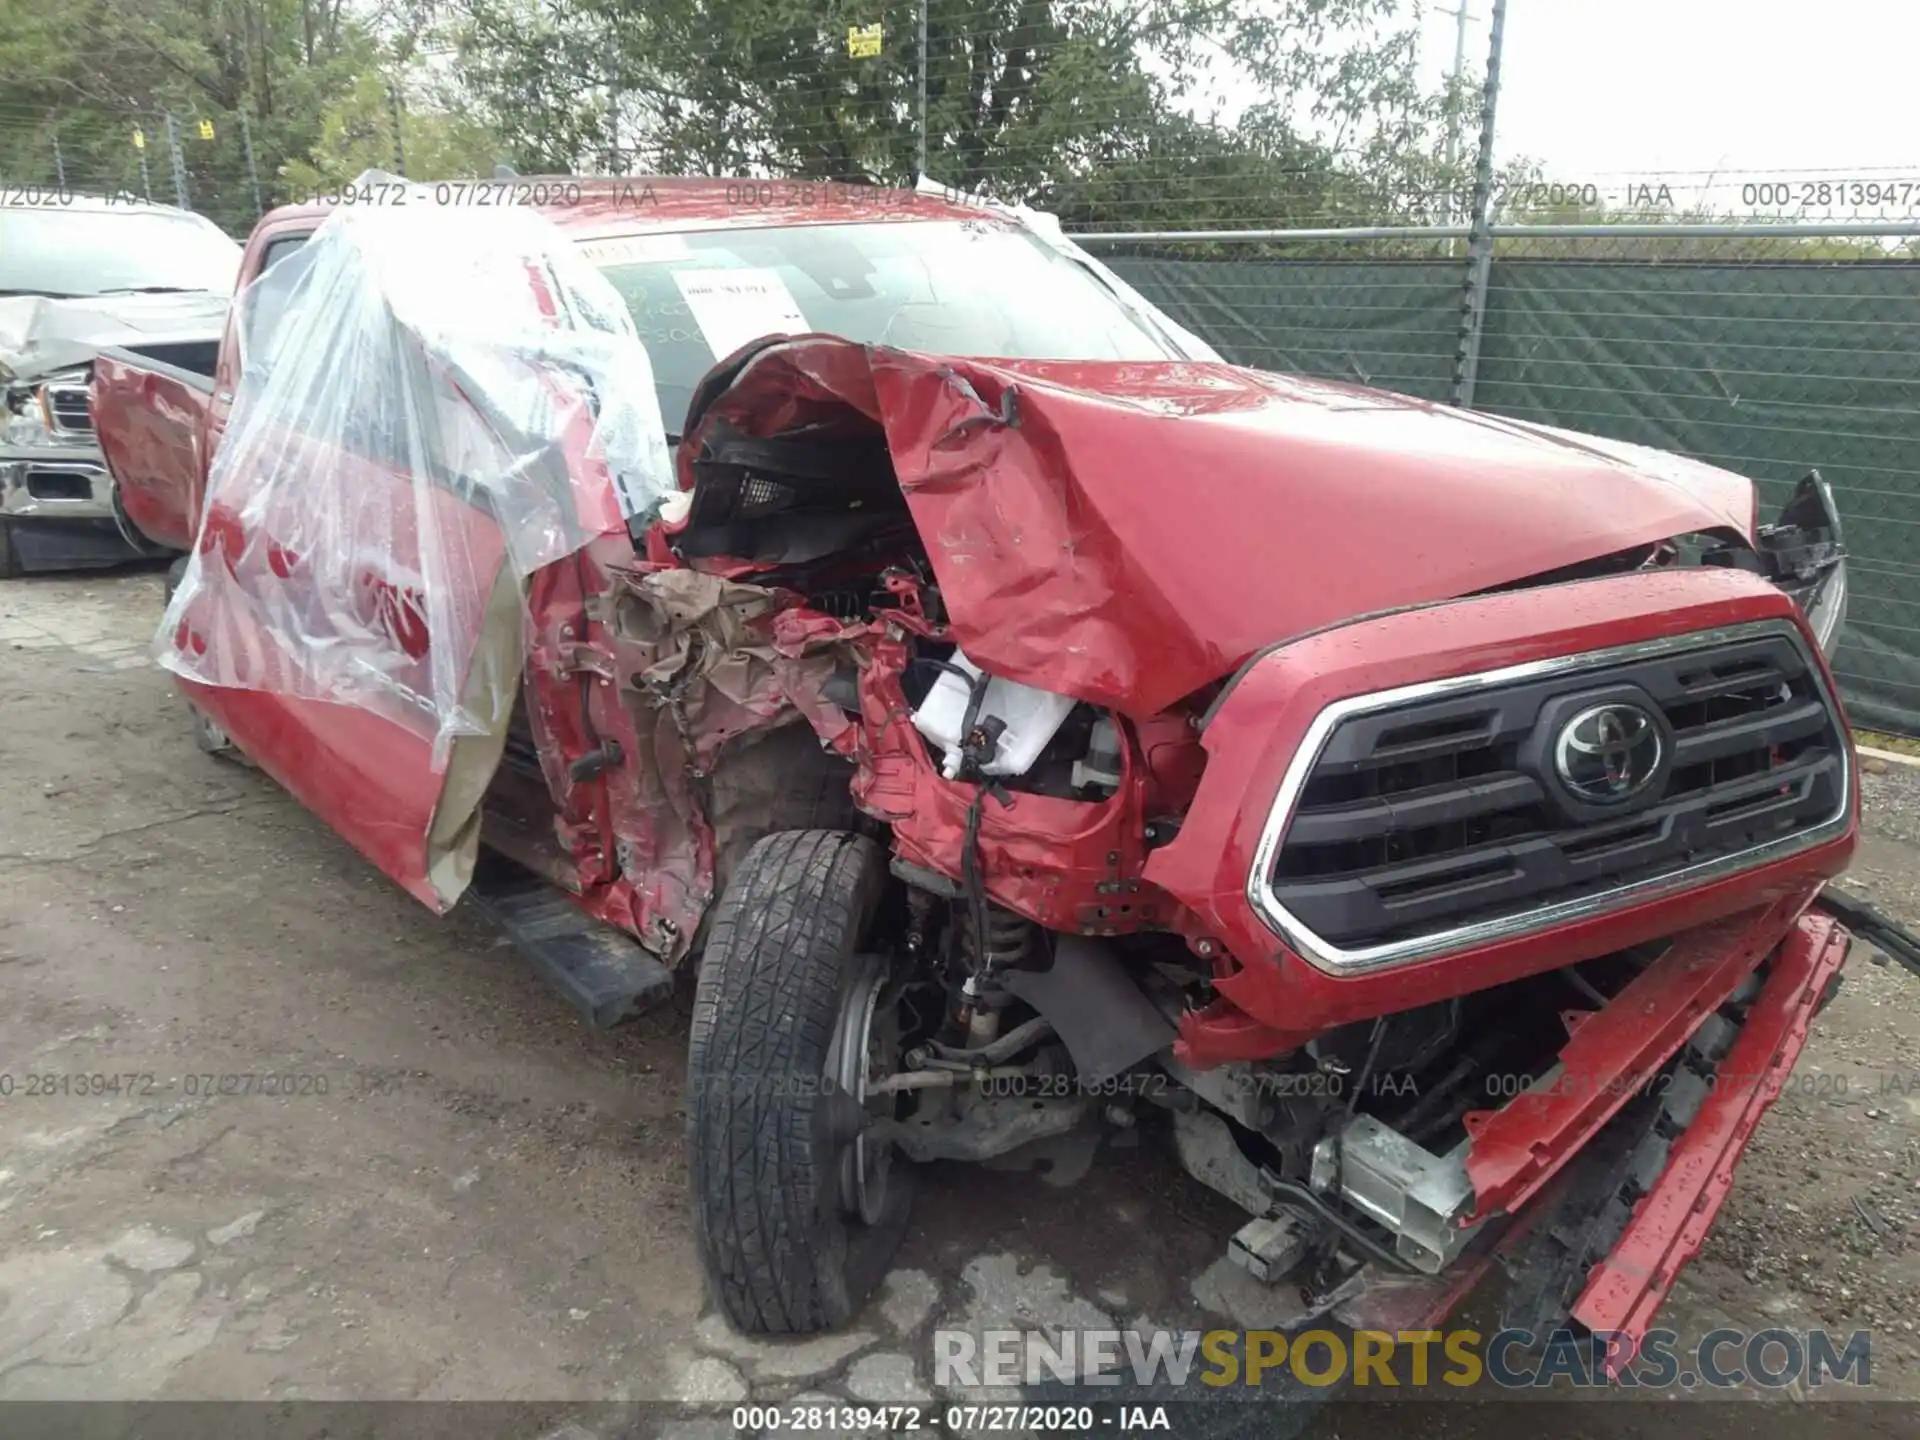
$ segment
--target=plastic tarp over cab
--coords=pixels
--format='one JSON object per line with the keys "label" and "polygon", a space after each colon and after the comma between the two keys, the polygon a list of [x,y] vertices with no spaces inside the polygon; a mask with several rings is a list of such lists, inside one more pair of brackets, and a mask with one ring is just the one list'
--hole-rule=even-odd
{"label": "plastic tarp over cab", "polygon": [[[302,249],[272,265],[240,298],[244,374],[212,461],[200,536],[155,642],[159,662],[191,683],[251,691],[286,724],[318,732],[340,705],[371,713],[405,732],[395,752],[431,767],[442,786],[427,850],[441,842],[469,852],[478,776],[497,760],[521,676],[526,576],[613,530],[675,488],[649,362],[619,296],[552,223],[531,209],[439,207],[429,192],[410,186],[399,203],[337,210]],[[443,903],[465,886],[462,873],[430,885]]]}

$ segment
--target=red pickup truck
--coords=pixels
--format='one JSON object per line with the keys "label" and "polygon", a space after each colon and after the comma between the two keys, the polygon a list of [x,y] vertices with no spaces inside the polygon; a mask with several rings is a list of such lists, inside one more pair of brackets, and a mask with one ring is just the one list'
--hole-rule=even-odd
{"label": "red pickup truck", "polygon": [[1306,1314],[1392,1325],[1440,1315],[1499,1258],[1513,1323],[1640,1332],[1719,1209],[1737,1156],[1796,1059],[1850,937],[1815,901],[1853,852],[1859,803],[1852,744],[1826,661],[1846,599],[1838,515],[1816,475],[1763,527],[1749,480],[1674,455],[1222,362],[1030,215],[920,194],[739,181],[504,181],[520,217],[491,231],[448,187],[396,187],[404,206],[275,211],[248,242],[240,294],[212,377],[111,355],[94,372],[96,429],[135,523],[159,542],[193,547],[157,642],[213,748],[237,749],[432,908],[475,895],[599,1023],[633,1012],[696,968],[687,1109],[698,1246],[721,1304],[743,1328],[800,1333],[844,1323],[879,1276],[904,1224],[914,1161],[987,1158],[1077,1125],[1161,1125],[1189,1170],[1251,1213],[1228,1253],[1256,1277],[1299,1284]]}

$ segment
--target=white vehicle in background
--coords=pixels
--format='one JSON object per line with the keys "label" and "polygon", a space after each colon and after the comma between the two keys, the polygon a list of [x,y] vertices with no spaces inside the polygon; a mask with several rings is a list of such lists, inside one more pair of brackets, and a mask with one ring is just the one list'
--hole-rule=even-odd
{"label": "white vehicle in background", "polygon": [[93,360],[108,345],[186,365],[215,349],[242,253],[241,247],[204,216],[134,198],[83,196],[60,188],[0,182],[0,579],[35,570],[102,566],[161,552],[125,522],[96,441],[87,399]]}

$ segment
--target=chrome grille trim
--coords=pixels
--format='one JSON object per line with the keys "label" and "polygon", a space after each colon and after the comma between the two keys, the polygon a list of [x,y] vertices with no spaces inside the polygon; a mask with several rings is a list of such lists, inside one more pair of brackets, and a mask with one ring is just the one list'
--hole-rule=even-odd
{"label": "chrome grille trim", "polygon": [[[1846,832],[1857,782],[1851,738],[1823,668],[1799,627],[1784,618],[1717,628],[1437,680],[1338,700],[1321,711],[1309,726],[1271,804],[1247,881],[1246,897],[1253,910],[1277,936],[1310,963],[1331,974],[1353,975],[1434,958],[1566,925],[1696,887],[1817,846]],[[1480,920],[1412,938],[1347,949],[1326,941],[1292,915],[1274,894],[1271,872],[1300,796],[1336,727],[1354,716],[1512,683],[1578,673],[1642,659],[1714,649],[1767,636],[1786,636],[1796,646],[1841,738],[1840,802],[1834,813],[1821,823],[1754,847],[1613,888],[1505,916]]]}
{"label": "chrome grille trim", "polygon": [[85,384],[47,382],[44,388],[48,409],[51,414],[55,433],[77,435],[93,435],[94,429],[89,407],[89,390]]}

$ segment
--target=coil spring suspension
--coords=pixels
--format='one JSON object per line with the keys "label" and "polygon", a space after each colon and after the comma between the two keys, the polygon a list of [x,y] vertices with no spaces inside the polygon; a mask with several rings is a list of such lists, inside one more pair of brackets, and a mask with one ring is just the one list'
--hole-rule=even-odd
{"label": "coil spring suspension", "polygon": [[1016,968],[1033,953],[1038,928],[1030,921],[998,906],[985,905],[986,922],[984,935],[977,934],[971,907],[963,905],[957,907],[964,950],[976,975],[990,975],[1009,968]]}

